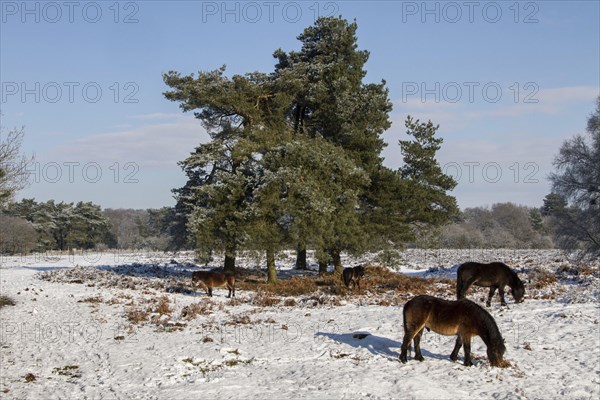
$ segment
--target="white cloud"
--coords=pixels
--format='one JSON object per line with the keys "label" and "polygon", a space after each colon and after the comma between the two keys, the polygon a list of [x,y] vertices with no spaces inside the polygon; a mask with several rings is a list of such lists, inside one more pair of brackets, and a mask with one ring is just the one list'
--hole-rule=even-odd
{"label": "white cloud", "polygon": [[192,114],[185,115],[178,113],[167,113],[155,112],[157,113],[140,114],[131,116],[132,119],[147,121],[165,120],[178,121],[185,120],[189,120],[194,118]]}
{"label": "white cloud", "polygon": [[[551,114],[555,115],[563,112],[575,103],[584,103],[589,105],[590,109],[593,105],[595,100],[600,94],[600,88],[591,86],[576,86],[572,87],[566,87],[546,89],[541,89],[535,93],[531,90],[525,93],[521,93],[519,103],[503,107],[490,113],[491,116],[507,116],[511,117],[516,116],[534,113]],[[527,94],[529,97],[528,101],[538,101],[536,102],[525,103]]]}
{"label": "white cloud", "polygon": [[[534,96],[539,100],[536,104],[514,103],[512,97],[496,104],[436,102],[432,100],[422,102],[419,98],[394,102],[393,126],[383,137],[389,144],[383,154],[389,167],[398,168],[402,163],[402,156],[397,143],[399,139],[407,139],[403,123],[407,114],[424,121],[430,119],[440,126],[440,135],[445,139],[437,159],[450,175],[460,174],[459,184],[454,193],[462,207],[486,203],[490,204],[500,201],[516,201],[531,205],[538,205],[549,190],[547,176],[553,169],[552,162],[563,141],[578,132],[586,122],[580,116],[583,107],[590,111],[599,93],[599,88],[591,86],[575,86],[539,90]],[[502,173],[496,182],[496,172]]]}
{"label": "white cloud", "polygon": [[481,97],[474,96],[474,102],[469,102],[466,94],[457,102],[440,101],[436,102],[431,96],[424,101],[419,98],[402,99],[394,101],[395,119],[403,120],[408,114],[425,121],[430,119],[448,130],[455,130],[463,127],[472,120],[490,117],[510,117],[528,115],[533,113],[550,114],[559,114],[575,104],[580,103],[588,104],[592,107],[596,98],[600,95],[600,88],[592,86],[578,86],[542,89],[534,82],[533,86],[520,85],[518,95],[515,88],[502,87],[502,96],[498,103],[487,102]]}
{"label": "white cloud", "polygon": [[102,164],[134,162],[140,166],[151,167],[157,167],[172,166],[187,157],[198,144],[205,142],[209,139],[207,133],[198,121],[192,118],[186,118],[179,121],[156,124],[83,137],[67,144],[63,144],[42,153],[38,153],[38,159],[49,160],[60,162],[68,161],[85,162],[93,161]]}

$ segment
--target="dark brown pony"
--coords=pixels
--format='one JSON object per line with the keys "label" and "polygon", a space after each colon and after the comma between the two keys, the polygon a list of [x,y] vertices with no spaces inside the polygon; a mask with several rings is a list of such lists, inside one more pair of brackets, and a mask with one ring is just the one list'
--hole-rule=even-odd
{"label": "dark brown pony", "polygon": [[235,279],[234,275],[220,272],[208,271],[196,271],[192,273],[192,286],[196,286],[198,281],[202,282],[207,288],[208,295],[212,298],[212,289],[215,287],[220,287],[227,286],[229,291],[228,298],[232,296],[235,297]]}
{"label": "dark brown pony", "polygon": [[457,299],[465,298],[465,294],[471,285],[486,287],[490,287],[488,298],[486,304],[489,307],[494,294],[497,288],[501,302],[501,305],[506,306],[504,295],[504,288],[507,284],[511,288],[513,297],[517,303],[522,302],[525,290],[524,285],[515,272],[510,267],[503,263],[499,262],[494,262],[487,264],[472,262],[468,262],[459,266],[457,273]]}
{"label": "dark brown pony", "polygon": [[353,287],[356,286],[360,289],[360,279],[364,276],[365,268],[361,265],[354,267],[345,268],[342,273],[343,282],[349,289],[351,282],[353,285]]}
{"label": "dark brown pony", "polygon": [[467,299],[463,299],[456,301],[450,301],[426,295],[413,297],[403,307],[404,339],[401,347],[400,362],[407,363],[407,353],[410,343],[414,339],[415,360],[423,361],[420,346],[420,340],[425,327],[437,333],[448,336],[458,335],[455,346],[450,356],[451,360],[456,361],[460,348],[464,345],[464,366],[472,366],[470,350],[472,336],[480,336],[487,347],[487,356],[492,366],[504,366],[503,356],[506,350],[503,339],[494,319],[484,308]]}

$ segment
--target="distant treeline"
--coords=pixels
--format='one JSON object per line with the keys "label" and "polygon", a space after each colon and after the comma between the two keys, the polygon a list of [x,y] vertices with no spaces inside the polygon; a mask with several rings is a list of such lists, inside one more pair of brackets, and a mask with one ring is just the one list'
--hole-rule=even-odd
{"label": "distant treeline", "polygon": [[[173,206],[156,209],[104,209],[90,202],[69,203],[50,201],[39,203],[32,199],[24,199],[19,202],[13,203],[0,214],[0,234],[2,238],[0,250],[4,253],[24,253],[35,251],[78,249],[95,249],[100,250],[109,248],[158,250],[158,251],[195,249],[194,241],[186,227],[186,217],[178,214]],[[419,244],[447,248],[553,248],[551,221],[548,210],[517,205],[512,203],[497,203],[488,208],[482,207],[468,208],[460,212],[453,222],[441,228],[438,235],[432,238],[430,244]]]}
{"label": "distant treeline", "polygon": [[159,209],[108,209],[102,210],[100,206],[89,202],[68,203],[51,200],[46,202],[37,202],[33,199],[24,199],[10,205],[0,213],[0,252],[5,253],[27,253],[33,251],[62,250],[73,249],[100,250],[108,248],[164,250],[187,249],[194,248],[185,230],[185,223],[179,224],[174,208],[166,207]]}
{"label": "distant treeline", "polygon": [[459,213],[454,222],[442,228],[438,240],[438,246],[445,248],[458,248],[462,249],[469,248],[530,248],[537,249],[554,247],[551,218],[544,208],[535,208],[518,205],[510,203],[496,203],[489,208],[481,207],[467,208]]}

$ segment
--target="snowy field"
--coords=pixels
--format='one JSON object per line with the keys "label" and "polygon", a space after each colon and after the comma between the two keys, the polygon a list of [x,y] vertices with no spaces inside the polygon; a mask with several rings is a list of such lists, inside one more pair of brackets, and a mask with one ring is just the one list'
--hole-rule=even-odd
{"label": "snowy field", "polygon": [[[455,278],[456,264],[470,260],[502,260],[516,269],[527,285],[525,302],[517,305],[507,293],[508,307],[500,307],[496,295],[490,309],[506,342],[508,368],[490,367],[482,340],[475,338],[473,343],[474,367],[462,366],[462,350],[456,363],[448,359],[455,339],[426,332],[421,343],[425,362],[418,362],[410,357],[406,365],[398,361],[402,337],[402,305],[382,305],[380,293],[286,297],[274,305],[257,304],[257,292],[237,289],[235,300],[226,299],[227,290],[218,287],[210,300],[201,289],[194,293],[187,289],[190,271],[198,269],[191,254],[134,253],[95,253],[58,256],[44,255],[2,257],[0,271],[0,294],[11,298],[16,304],[0,308],[0,398],[5,399],[319,399],[407,398],[424,399],[600,399],[600,291],[599,262],[592,263],[577,272],[570,260],[558,251],[408,250],[395,263],[395,270],[417,276]],[[293,255],[284,255],[278,259],[280,277],[292,275]],[[468,297],[482,304],[488,290],[469,290]],[[239,258],[238,265],[251,269],[263,261],[250,258]],[[344,259],[344,265],[350,266],[360,262],[375,263],[373,255],[359,259]],[[443,297],[453,298],[450,290]],[[219,266],[218,259],[209,266]]]}

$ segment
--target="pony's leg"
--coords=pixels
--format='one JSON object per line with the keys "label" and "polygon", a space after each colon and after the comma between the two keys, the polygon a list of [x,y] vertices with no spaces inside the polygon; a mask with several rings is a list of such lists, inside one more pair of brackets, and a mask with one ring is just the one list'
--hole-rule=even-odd
{"label": "pony's leg", "polygon": [[504,286],[500,286],[498,289],[499,295],[501,302],[502,307],[507,305],[505,301],[504,292]]}
{"label": "pony's leg", "polygon": [[405,334],[401,348],[400,360],[403,364],[407,362],[407,353],[410,346],[411,341],[415,340],[415,359],[419,359],[418,355],[420,356],[420,361],[424,360],[420,352],[420,347],[417,354],[417,347],[419,346],[419,342],[416,338],[417,334],[419,336],[419,340],[424,330],[424,325],[413,325],[405,330]]}
{"label": "pony's leg", "polygon": [[407,354],[409,345],[411,340],[412,340],[411,336],[409,332],[405,332],[405,333],[401,347],[401,352],[399,358],[402,363],[406,363],[407,361]]}
{"label": "pony's leg", "polygon": [[410,346],[410,343],[413,339],[415,335],[418,330],[414,329],[407,329],[406,328],[405,333],[401,347],[400,361],[403,363],[407,363],[407,353]]}
{"label": "pony's leg", "polygon": [[469,336],[465,336],[463,340],[464,358],[464,365],[467,366],[471,366],[473,365],[471,359],[471,337]]}
{"label": "pony's leg", "polygon": [[424,359],[421,353],[420,344],[420,340],[424,330],[424,328],[423,328],[415,335],[414,340],[415,359],[419,361],[424,361]]}
{"label": "pony's leg", "polygon": [[212,287],[208,286],[208,293],[209,297],[212,297]]}
{"label": "pony's leg", "polygon": [[458,353],[463,344],[462,341],[462,339],[460,335],[458,335],[456,341],[455,346],[450,356],[450,358],[452,361],[456,361],[458,358]]}
{"label": "pony's leg", "polygon": [[496,288],[495,286],[491,286],[489,292],[488,297],[486,302],[486,306],[489,307],[491,306],[491,302],[493,297],[496,290]]}
{"label": "pony's leg", "polygon": [[410,340],[405,340],[409,337],[407,333],[404,334],[404,338],[402,341],[402,345],[400,348],[400,361],[402,364],[406,364],[406,353],[408,353],[408,345],[410,342]]}

